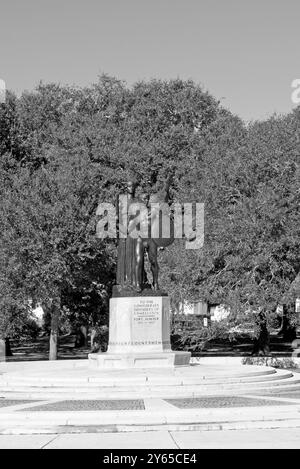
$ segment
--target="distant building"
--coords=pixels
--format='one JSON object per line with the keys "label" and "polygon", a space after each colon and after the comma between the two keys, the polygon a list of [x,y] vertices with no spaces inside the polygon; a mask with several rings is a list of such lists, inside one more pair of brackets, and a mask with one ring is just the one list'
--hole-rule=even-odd
{"label": "distant building", "polygon": [[219,304],[209,304],[205,301],[189,302],[185,301],[180,303],[177,312],[180,314],[197,317],[198,319],[202,319],[202,324],[206,327],[212,322],[218,322],[228,317],[231,311],[223,305]]}
{"label": "distant building", "polygon": [[44,323],[44,312],[43,308],[39,305],[34,309],[32,310],[33,316],[34,316],[39,327],[42,327]]}
{"label": "distant building", "polygon": [[280,302],[281,309],[284,305],[294,305],[295,311],[297,313],[300,315],[300,274],[298,274],[295,279],[291,284],[290,287]]}
{"label": "distant building", "polygon": [[209,310],[211,321],[219,322],[220,321],[225,319],[229,316],[230,312],[230,309],[221,304],[216,304],[218,305],[210,305]]}
{"label": "distant building", "polygon": [[189,302],[185,301],[180,303],[179,304],[178,313],[180,313],[186,315],[209,316],[208,315],[208,306],[206,302],[202,301],[194,302]]}

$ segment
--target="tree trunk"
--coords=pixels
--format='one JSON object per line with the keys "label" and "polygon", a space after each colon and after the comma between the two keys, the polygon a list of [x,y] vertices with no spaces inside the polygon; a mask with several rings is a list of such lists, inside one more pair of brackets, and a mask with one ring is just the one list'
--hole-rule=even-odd
{"label": "tree trunk", "polygon": [[51,329],[50,333],[49,350],[49,360],[57,360],[58,338],[59,320],[60,312],[59,301],[58,304],[53,303],[51,314]]}
{"label": "tree trunk", "polygon": [[77,348],[85,347],[86,349],[88,346],[88,340],[87,327],[83,326],[79,326],[81,327],[77,327],[76,332],[76,336],[75,343],[74,347]]}
{"label": "tree trunk", "polygon": [[6,357],[6,353],[5,340],[1,338],[1,335],[0,338],[0,362],[3,361],[5,361]]}
{"label": "tree trunk", "polygon": [[91,328],[90,341],[90,349],[93,350],[94,341],[95,335],[96,337],[96,332],[95,328]]}
{"label": "tree trunk", "polygon": [[267,326],[267,322],[265,313],[261,312],[258,316],[257,319],[257,323],[256,321],[259,330],[258,335],[254,340],[252,355],[261,355],[266,356],[270,354],[270,337],[269,332]]}
{"label": "tree trunk", "polygon": [[11,350],[10,341],[9,337],[8,339],[7,337],[5,340],[5,355],[8,357],[13,356],[13,354]]}
{"label": "tree trunk", "polygon": [[83,335],[83,344],[86,349],[88,346],[88,326],[81,325],[80,329]]}
{"label": "tree trunk", "polygon": [[291,318],[295,313],[292,305],[284,305],[283,307],[282,322],[280,330],[278,334],[278,335],[283,337],[283,341],[287,342],[291,342],[296,339],[296,326],[291,323]]}

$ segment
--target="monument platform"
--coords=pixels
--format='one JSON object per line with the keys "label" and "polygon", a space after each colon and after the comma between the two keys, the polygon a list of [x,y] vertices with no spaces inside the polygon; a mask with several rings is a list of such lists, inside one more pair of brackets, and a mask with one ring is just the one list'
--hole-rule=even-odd
{"label": "monument platform", "polygon": [[161,351],[163,352],[131,353],[109,353],[89,354],[89,361],[91,368],[101,368],[106,369],[115,368],[119,369],[132,368],[161,368],[168,367],[187,366],[189,363],[191,354],[189,352],[171,351]]}
{"label": "monument platform", "polygon": [[31,434],[84,433],[92,431],[99,433],[115,432],[200,430],[239,430],[247,428],[275,428],[300,427],[299,411],[300,407],[300,375],[286,370],[276,370],[266,366],[240,365],[241,360],[220,358],[215,360],[200,358],[200,362],[192,360],[191,366],[144,369],[127,369],[91,370],[88,360],[61,360],[57,361],[0,363],[0,434]]}
{"label": "monument platform", "polygon": [[43,399],[122,399],[196,397],[209,395],[272,392],[298,392],[300,388],[300,374],[285,370],[280,370],[264,366],[246,365],[241,365],[241,358],[204,357],[196,360],[192,358],[191,365],[187,366],[162,368],[108,369],[92,369],[88,360],[69,360],[26,362],[1,362],[0,367],[0,398]]}
{"label": "monument platform", "polygon": [[150,289],[148,296],[142,295],[112,297],[110,301],[109,340],[107,353],[89,354],[89,360],[91,368],[108,369],[123,368],[159,368],[183,366],[189,365],[191,354],[188,352],[172,351],[170,341],[170,301],[168,295],[158,295],[156,291],[152,295]]}

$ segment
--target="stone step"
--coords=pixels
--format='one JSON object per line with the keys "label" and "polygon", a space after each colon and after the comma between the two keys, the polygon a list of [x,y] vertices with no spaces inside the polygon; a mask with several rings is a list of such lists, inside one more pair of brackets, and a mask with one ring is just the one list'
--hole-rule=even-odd
{"label": "stone step", "polygon": [[11,364],[1,365],[2,375],[0,375],[0,397],[36,398],[41,399],[48,398],[80,398],[85,399],[92,398],[147,397],[166,397],[211,395],[221,393],[243,393],[267,390],[279,390],[300,387],[300,374],[294,374],[287,370],[277,370],[273,368],[262,366],[244,366],[233,364],[200,364],[184,367],[167,369],[101,370],[97,371],[89,369],[88,362],[81,361],[62,364],[58,362],[54,364],[50,362],[35,364],[32,368],[28,365],[9,366]]}
{"label": "stone step", "polygon": [[189,375],[200,374],[208,380],[211,380],[228,377],[229,374],[234,377],[240,377],[257,376],[275,374],[279,371],[285,370],[277,370],[271,367],[257,365],[245,366],[239,364],[239,366],[226,364],[217,366],[208,364],[200,364],[192,363],[191,365],[172,368],[159,368],[145,369],[141,368],[127,369],[103,369],[99,370],[89,369],[84,360],[67,360],[50,362],[52,361],[30,362],[0,363],[0,376],[19,377],[19,379],[26,379],[27,377],[38,380],[45,379],[60,379],[57,375],[62,375],[64,379],[75,379],[79,381],[84,381],[90,377],[97,379],[125,376],[129,379],[142,378],[146,376],[160,376],[177,377]]}
{"label": "stone step", "polygon": [[116,386],[121,387],[131,385],[137,386],[150,385],[166,385],[170,386],[179,385],[220,385],[234,383],[252,383],[268,381],[275,381],[290,378],[294,375],[291,372],[283,370],[266,370],[266,372],[246,374],[235,376],[219,376],[213,378],[207,375],[181,376],[155,376],[149,375],[128,377],[124,374],[116,377],[98,376],[90,376],[79,379],[75,378],[61,377],[63,378],[28,376],[21,377],[13,374],[4,374],[0,380],[0,387],[6,386],[55,387],[90,387],[112,387]]}
{"label": "stone step", "polygon": [[154,386],[163,385],[173,386],[184,385],[197,385],[216,386],[226,384],[234,384],[266,382],[276,381],[290,378],[294,375],[287,373],[283,375],[278,374],[271,376],[266,376],[242,378],[227,378],[223,380],[208,380],[201,378],[164,379],[160,378],[155,379],[153,378],[137,380],[111,380],[91,379],[83,381],[63,380],[53,380],[47,379],[43,380],[27,379],[6,379],[0,380],[0,389],[7,386],[36,387],[63,387],[71,389],[75,387],[81,388],[106,387],[126,387],[129,385],[133,386],[156,385]]}
{"label": "stone step", "polygon": [[237,393],[250,393],[257,392],[261,393],[265,391],[276,390],[276,392],[285,391],[293,391],[300,390],[300,384],[299,380],[295,381],[291,381],[283,383],[278,382],[276,386],[270,386],[270,383],[260,383],[260,386],[220,386],[216,387],[185,385],[187,386],[151,386],[119,388],[118,387],[106,388],[101,387],[97,388],[75,388],[71,391],[66,388],[60,388],[56,387],[50,388],[6,388],[0,390],[0,397],[14,397],[46,399],[51,398],[62,398],[75,399],[80,398],[84,399],[95,398],[113,398],[136,397],[143,398],[147,396],[163,397],[178,396],[192,396],[211,395]]}
{"label": "stone step", "polygon": [[250,376],[242,378],[228,377],[211,380],[202,376],[198,377],[180,377],[176,378],[168,377],[164,378],[162,377],[148,376],[132,379],[122,378],[114,379],[88,377],[84,380],[70,379],[55,379],[51,378],[37,379],[33,377],[22,378],[7,376],[0,379],[0,389],[9,388],[15,388],[19,387],[24,388],[28,387],[33,388],[64,388],[73,389],[74,387],[83,389],[100,388],[106,388],[117,387],[121,388],[148,386],[183,386],[187,385],[204,386],[216,386],[248,384],[251,385],[267,382],[271,383],[288,379],[300,379],[296,377],[289,371],[279,370],[278,372],[270,375]]}
{"label": "stone step", "polygon": [[168,424],[170,423],[135,425],[131,424],[117,425],[113,425],[109,424],[105,425],[62,425],[58,426],[49,424],[42,424],[20,425],[16,424],[8,427],[4,424],[0,426],[0,435],[38,435],[45,434],[49,435],[78,434],[82,434],[95,433],[99,434],[108,432],[121,433],[135,432],[162,431],[176,432],[181,431],[202,431],[243,430],[281,429],[300,429],[300,419],[287,418],[283,420],[274,418],[269,420],[243,420],[231,422],[223,422],[219,423],[215,422],[199,423],[184,423]]}
{"label": "stone step", "polygon": [[276,406],[258,407],[249,408],[201,408],[180,410],[176,409],[155,411],[130,411],[126,412],[106,411],[94,411],[72,412],[68,411],[34,412],[27,410],[23,412],[1,412],[0,434],[61,433],[109,432],[165,430],[214,430],[252,428],[279,428],[300,427],[300,420],[296,406],[288,406],[280,405]]}
{"label": "stone step", "polygon": [[0,373],[0,383],[8,381],[21,383],[32,382],[45,383],[52,382],[62,382],[75,384],[88,383],[104,383],[117,382],[124,380],[136,383],[150,382],[148,381],[156,382],[162,379],[174,382],[180,382],[184,379],[192,379],[209,382],[222,382],[225,380],[251,380],[258,379],[265,377],[270,379],[274,376],[278,376],[289,372],[290,371],[270,369],[265,371],[249,373],[233,373],[232,375],[224,374],[220,374],[212,375],[200,373],[189,373],[183,374],[177,373],[169,374],[168,371],[162,371],[159,375],[147,374],[146,370],[140,374],[136,374],[124,373],[120,374],[116,373],[108,373],[104,371],[91,375],[81,377],[67,376],[58,377],[40,373],[36,376],[35,374],[20,375],[19,373]]}
{"label": "stone step", "polygon": [[[107,399],[111,397],[118,398],[129,397],[127,398],[137,397],[142,398],[150,396],[158,397],[181,396],[201,396],[222,394],[243,393],[261,393],[266,392],[270,388],[253,388],[255,389],[244,388],[234,389],[222,388],[218,390],[214,389],[205,390],[193,387],[179,389],[161,388],[137,390],[132,389],[124,390],[117,390],[116,388],[108,391],[98,390],[89,391],[89,392],[80,391],[69,393],[56,389],[52,391],[46,390],[21,390],[0,391],[0,398],[10,398],[14,396],[21,398],[29,396],[40,399],[56,397],[64,399],[77,399],[79,395],[83,399],[88,399],[94,397]],[[293,388],[288,388],[289,391],[300,391],[300,385],[297,389]],[[281,388],[277,390],[280,392],[285,391],[285,389]]]}

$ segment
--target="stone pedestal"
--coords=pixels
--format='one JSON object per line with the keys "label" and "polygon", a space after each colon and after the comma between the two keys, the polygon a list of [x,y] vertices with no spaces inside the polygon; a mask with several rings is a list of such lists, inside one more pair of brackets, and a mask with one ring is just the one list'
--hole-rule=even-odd
{"label": "stone pedestal", "polygon": [[125,296],[110,299],[109,343],[107,353],[89,354],[90,366],[94,368],[143,368],[164,367],[185,366],[189,364],[191,354],[187,352],[172,351],[170,343],[170,305],[168,296]]}

